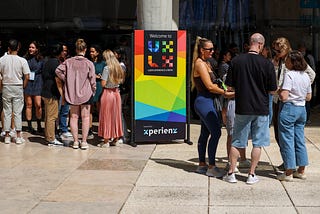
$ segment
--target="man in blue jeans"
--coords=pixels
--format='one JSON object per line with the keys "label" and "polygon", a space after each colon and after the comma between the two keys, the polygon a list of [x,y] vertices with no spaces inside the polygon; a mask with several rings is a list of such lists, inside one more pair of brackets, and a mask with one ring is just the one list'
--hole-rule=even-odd
{"label": "man in blue jeans", "polygon": [[65,138],[69,138],[73,136],[72,135],[68,130],[68,124],[69,108],[69,104],[65,103],[65,104],[60,106],[59,116],[59,120],[60,138],[64,140]]}
{"label": "man in blue jeans", "polygon": [[269,93],[274,93],[277,89],[276,78],[273,65],[270,60],[267,59],[260,55],[265,43],[264,37],[259,33],[255,33],[250,38],[250,48],[248,52],[237,56],[231,61],[230,70],[227,77],[226,84],[235,90],[235,110],[236,116],[235,116],[233,137],[229,156],[231,164],[227,174],[222,179],[230,183],[236,183],[237,181],[234,172],[239,154],[239,149],[246,148],[249,135],[251,133],[253,148],[251,154],[251,164],[246,184],[252,184],[257,183],[259,180],[255,174],[255,169],[259,161],[261,154],[261,147],[270,145],[269,120]]}
{"label": "man in blue jeans", "polygon": [[[72,138],[72,134],[68,131],[68,123],[69,109],[69,105],[70,104],[66,103],[61,104],[62,100],[60,97],[59,106],[59,116],[58,114],[59,122],[59,138],[62,140],[67,140],[71,138]],[[62,45],[63,49],[59,59],[61,63],[70,57],[68,53],[68,48],[66,44],[64,43],[59,43]],[[60,80],[57,78],[56,77],[57,84],[62,84]]]}

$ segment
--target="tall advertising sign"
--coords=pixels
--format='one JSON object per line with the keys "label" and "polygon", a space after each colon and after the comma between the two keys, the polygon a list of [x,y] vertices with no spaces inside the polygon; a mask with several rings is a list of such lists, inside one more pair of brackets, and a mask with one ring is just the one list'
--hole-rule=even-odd
{"label": "tall advertising sign", "polygon": [[134,34],[134,87],[133,91],[134,127],[134,141],[165,141],[170,140],[185,139],[186,133],[186,47],[186,31],[152,31],[136,30]]}

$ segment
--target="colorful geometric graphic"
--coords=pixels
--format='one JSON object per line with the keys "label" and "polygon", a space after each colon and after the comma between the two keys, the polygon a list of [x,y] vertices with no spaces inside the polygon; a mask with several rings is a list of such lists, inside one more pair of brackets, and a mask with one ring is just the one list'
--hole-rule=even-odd
{"label": "colorful geometric graphic", "polygon": [[177,37],[177,32],[175,31],[158,32],[154,31],[144,31],[144,75],[164,76],[168,76],[177,77],[177,42],[178,44]]}
{"label": "colorful geometric graphic", "polygon": [[159,41],[155,41],[154,43],[154,47],[152,41],[148,41],[148,50],[151,52],[158,52],[160,47],[160,42]]}
{"label": "colorful geometric graphic", "polygon": [[168,57],[164,55],[165,56],[162,56],[163,63],[162,66],[164,68],[166,67],[173,68],[173,61],[174,57],[172,56],[168,56]]}
{"label": "colorful geometric graphic", "polygon": [[[136,135],[140,135],[146,137],[161,135],[163,139],[178,138],[176,136],[185,137],[186,117],[186,31],[165,32],[148,32],[148,34],[161,38],[174,33],[177,40],[171,39],[162,43],[161,39],[156,40],[160,42],[154,42],[145,41],[145,35],[146,31],[136,29],[134,37],[134,114],[134,120],[137,127],[135,131]],[[171,70],[177,74],[174,76],[160,74],[163,69]],[[155,69],[157,75],[146,73],[145,69]],[[154,58],[153,50],[162,56],[155,61]],[[162,50],[159,53],[158,49]]]}
{"label": "colorful geometric graphic", "polygon": [[159,65],[153,62],[153,58],[150,54],[150,56],[148,56],[148,64],[150,67],[155,68],[159,67]]}
{"label": "colorful geometric graphic", "polygon": [[162,47],[163,45],[162,52],[163,53],[167,53],[165,52],[173,53],[174,49],[173,47],[174,43],[173,41],[167,41],[169,42],[165,41],[162,41]]}
{"label": "colorful geometric graphic", "polygon": [[[135,66],[134,77],[134,86],[135,120],[150,120],[155,121],[178,122],[186,122],[186,31],[177,31],[177,57],[178,55],[177,64],[177,77],[158,76],[144,75],[144,42],[144,30],[135,30],[135,53],[134,62]],[[168,59],[164,58],[164,65],[168,67],[173,67],[170,63],[172,57]],[[152,51],[159,47],[157,42],[155,47],[150,43],[148,43],[148,48]],[[164,48],[170,52],[170,48],[173,44],[173,40]],[[155,67],[152,63],[152,56],[148,56],[149,65]]]}

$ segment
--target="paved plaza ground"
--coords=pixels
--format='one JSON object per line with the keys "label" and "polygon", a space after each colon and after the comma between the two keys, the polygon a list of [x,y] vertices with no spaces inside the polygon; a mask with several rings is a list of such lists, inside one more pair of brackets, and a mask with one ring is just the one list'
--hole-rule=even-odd
{"label": "paved plaza ground", "polygon": [[[96,147],[97,139],[91,140],[89,150],[72,149],[71,147],[50,147],[46,145],[43,136],[22,133],[27,142],[23,145],[9,144],[0,143],[0,213],[14,214],[19,213],[41,214],[46,213],[100,213],[121,213],[125,214],[156,213],[200,214],[205,213],[268,213],[272,214],[301,213],[320,213],[320,115],[319,106],[312,110],[312,123],[306,127],[305,132],[310,164],[306,170],[307,180],[294,180],[294,182],[281,182],[275,179],[277,173],[274,166],[278,165],[282,162],[277,144],[274,139],[272,126],[270,130],[271,136],[271,145],[263,149],[261,159],[256,172],[261,182],[254,185],[246,185],[247,169],[237,175],[238,183],[230,184],[218,179],[205,176],[194,172],[197,164],[197,140],[200,128],[198,121],[192,121],[190,135],[193,145],[188,145],[182,142],[163,142],[139,143],[136,148],[123,144],[115,147],[103,148]],[[217,153],[218,166],[224,168],[227,162],[226,151],[226,130],[223,129]],[[250,158],[250,146],[246,153]]]}

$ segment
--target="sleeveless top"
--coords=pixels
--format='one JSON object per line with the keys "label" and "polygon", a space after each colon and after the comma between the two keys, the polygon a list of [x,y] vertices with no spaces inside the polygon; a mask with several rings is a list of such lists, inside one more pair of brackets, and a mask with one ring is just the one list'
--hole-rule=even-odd
{"label": "sleeveless top", "polygon": [[[201,79],[201,77],[199,76],[197,77],[193,77],[194,79],[195,87],[198,93],[209,92],[209,91],[206,87]],[[213,83],[215,82],[216,78],[215,74],[211,71],[210,73],[209,71],[210,78]]]}
{"label": "sleeveless top", "polygon": [[[221,103],[220,103],[219,99],[220,95],[218,94],[211,93],[206,87],[201,79],[200,75],[199,77],[194,77],[193,76],[195,85],[197,92],[197,96],[202,96],[213,99],[214,107],[217,111],[221,111],[222,109]],[[214,83],[215,83],[217,77],[216,76],[214,72],[210,71],[209,73],[211,81]]]}

